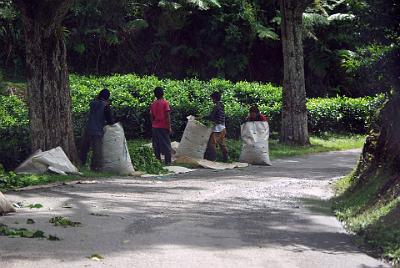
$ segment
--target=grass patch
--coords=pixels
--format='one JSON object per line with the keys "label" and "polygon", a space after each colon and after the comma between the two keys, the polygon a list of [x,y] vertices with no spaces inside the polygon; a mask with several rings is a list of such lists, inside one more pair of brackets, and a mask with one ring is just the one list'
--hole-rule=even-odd
{"label": "grass patch", "polygon": [[[52,174],[30,175],[19,175],[12,172],[6,172],[0,168],[0,191],[4,192],[9,190],[21,188],[29,186],[41,185],[59,182],[64,182],[84,179],[87,178],[105,178],[113,176],[117,176],[115,174],[94,172],[93,171],[85,170],[82,171],[82,175],[60,175]],[[39,208],[37,207],[30,207],[33,208]]]}
{"label": "grass patch", "polygon": [[336,183],[336,190],[338,195],[334,200],[334,211],[337,216],[345,225],[348,230],[357,234],[359,238],[356,242],[374,256],[385,258],[395,265],[400,263],[400,197],[388,195],[379,195],[380,188],[387,182],[388,174],[378,174],[362,181],[362,183],[356,183],[353,173],[343,178]]}
{"label": "grass patch", "polygon": [[[311,146],[290,146],[282,144],[281,145],[277,139],[269,139],[269,149],[270,157],[273,161],[273,159],[297,156],[314,153],[333,151],[345,150],[358,148],[362,148],[365,141],[365,135],[348,135],[330,134],[326,134],[322,136],[314,136],[310,138]],[[228,149],[230,159],[233,161],[238,161],[240,154],[242,142],[239,140],[228,139],[226,144]],[[222,155],[218,155],[218,160],[222,159]]]}

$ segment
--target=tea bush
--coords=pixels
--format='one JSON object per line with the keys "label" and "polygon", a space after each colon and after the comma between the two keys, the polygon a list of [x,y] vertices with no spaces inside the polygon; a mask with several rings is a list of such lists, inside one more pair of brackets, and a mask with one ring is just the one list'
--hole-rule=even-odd
{"label": "tea bush", "polygon": [[[133,74],[101,77],[70,75],[70,83],[73,107],[73,115],[75,131],[78,142],[84,125],[90,102],[102,88],[108,88],[111,92],[111,100],[115,118],[123,124],[127,139],[151,137],[151,126],[148,109],[154,99],[153,90],[157,85],[165,88],[165,97],[170,103],[172,109],[171,118],[174,134],[174,139],[179,139],[184,129],[187,115],[204,116],[213,108],[209,96],[212,92],[217,90],[222,92],[226,115],[226,122],[229,138],[236,138],[240,137],[240,124],[246,119],[250,105],[257,103],[262,113],[268,116],[271,130],[276,133],[280,129],[282,94],[281,88],[270,84],[262,84],[255,82],[243,82],[233,83],[227,80],[215,79],[206,82],[195,79],[181,80],[160,79],[154,76],[145,76],[141,77]],[[373,117],[385,99],[385,95],[378,95],[373,97],[355,98],[349,98],[345,97],[308,99],[307,104],[310,131],[316,133],[329,131],[338,132],[365,133]],[[29,149],[29,138],[28,115],[26,104],[15,96],[0,96],[0,160],[7,168],[20,162],[26,157]]]}
{"label": "tea bush", "polygon": [[30,149],[29,140],[29,124],[27,107],[25,103],[15,96],[0,96],[0,161],[6,168],[10,167],[14,163],[21,163],[29,153]]}
{"label": "tea bush", "polygon": [[[96,95],[99,90],[105,87],[110,89],[113,109],[117,119],[123,123],[128,138],[150,137],[150,119],[148,113],[148,108],[154,99],[153,90],[157,85],[165,88],[165,98],[169,101],[172,108],[171,116],[175,138],[179,138],[184,129],[187,115],[204,116],[209,112],[212,106],[209,96],[215,90],[221,91],[226,113],[226,121],[229,137],[240,137],[240,125],[245,119],[252,104],[258,104],[261,111],[269,117],[272,131],[279,131],[280,127],[282,95],[282,88],[268,84],[262,84],[255,82],[243,82],[233,83],[227,80],[213,79],[207,82],[194,79],[180,81],[165,79],[159,79],[153,76],[139,76],[130,74],[103,77],[81,76],[72,75],[70,80],[74,106],[73,107],[77,129],[81,128],[89,103]],[[307,103],[309,114],[309,128],[311,132],[324,132],[328,131],[339,132],[365,133],[373,117],[385,99],[384,94],[372,97],[356,98],[339,97],[333,98],[321,98],[309,99]]]}

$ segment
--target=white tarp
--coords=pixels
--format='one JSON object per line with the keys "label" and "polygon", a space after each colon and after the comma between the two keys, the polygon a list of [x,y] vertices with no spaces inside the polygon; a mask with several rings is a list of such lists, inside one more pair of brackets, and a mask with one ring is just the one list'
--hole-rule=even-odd
{"label": "white tarp", "polygon": [[61,147],[57,147],[50,150],[43,152],[40,149],[33,154],[18,167],[15,171],[18,174],[42,174],[49,170],[61,174],[79,174],[79,170],[74,166],[65,153]]}
{"label": "white tarp", "polygon": [[188,121],[186,126],[180,143],[176,151],[176,157],[178,158],[184,156],[197,159],[203,159],[212,130],[212,129],[195,120],[193,116],[189,116]]}
{"label": "white tarp", "polygon": [[246,163],[260,165],[272,165],[269,157],[269,148],[268,144],[269,134],[269,127],[268,122],[255,121],[253,122],[247,122],[241,125],[242,148],[239,160]]}
{"label": "white tarp", "polygon": [[33,157],[34,157],[42,153],[42,150],[39,149],[31,155],[21,164],[15,169],[15,172],[18,174],[42,174],[46,172],[48,168],[49,167],[45,165],[37,162],[33,162]]}
{"label": "white tarp", "polygon": [[194,169],[190,169],[185,167],[179,166],[166,166],[165,168],[171,173],[175,174],[179,174],[188,173],[194,171]]}
{"label": "white tarp", "polygon": [[128,149],[127,143],[125,138],[124,131],[120,123],[117,123],[113,125],[108,125],[104,127],[105,133],[103,139],[102,152],[103,150],[103,160],[102,171],[107,172],[116,173],[122,175],[134,175],[135,171],[132,164]]}
{"label": "white tarp", "polygon": [[0,192],[0,215],[12,212],[15,212],[15,209],[10,202],[6,200],[5,196]]}
{"label": "white tarp", "polygon": [[217,170],[221,170],[239,168],[243,168],[248,166],[248,164],[246,163],[234,162],[230,163],[226,163],[211,161],[203,159],[196,159],[188,157],[183,156],[176,159],[175,163],[180,164],[186,164],[190,165],[194,167],[200,167]]}

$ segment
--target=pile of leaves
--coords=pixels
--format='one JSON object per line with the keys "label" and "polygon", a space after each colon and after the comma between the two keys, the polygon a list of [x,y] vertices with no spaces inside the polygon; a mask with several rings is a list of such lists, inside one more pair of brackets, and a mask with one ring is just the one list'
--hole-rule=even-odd
{"label": "pile of leaves", "polygon": [[135,141],[129,141],[128,146],[129,152],[131,157],[133,166],[134,166],[135,170],[147,173],[148,174],[164,174],[168,172],[163,166],[163,165],[159,160],[155,158],[154,153],[152,148],[146,145],[145,141],[141,140],[137,140]]}
{"label": "pile of leaves", "polygon": [[80,226],[81,224],[81,222],[75,222],[70,220],[69,218],[61,216],[57,216],[52,218],[49,220],[49,223],[51,223],[55,226],[56,226],[69,227],[67,226],[73,227]]}
{"label": "pile of leaves", "polygon": [[[25,228],[11,228],[6,225],[0,223],[0,236],[16,237],[31,238],[47,238],[48,240],[55,241],[59,240],[61,239],[56,236],[50,235],[46,236],[43,231],[37,230],[29,230]],[[32,224],[31,222],[28,224]]]}

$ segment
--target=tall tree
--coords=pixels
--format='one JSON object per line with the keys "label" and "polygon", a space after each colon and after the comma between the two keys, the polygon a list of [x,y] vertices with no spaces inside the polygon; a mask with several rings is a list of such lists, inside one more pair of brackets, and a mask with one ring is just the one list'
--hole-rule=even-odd
{"label": "tall tree", "polygon": [[74,139],[71,112],[71,100],[66,59],[66,50],[62,22],[73,0],[14,0],[16,5],[21,14],[26,42],[26,57],[28,88],[29,111],[31,135],[32,150],[42,149],[47,150],[58,146],[62,147],[71,160],[76,162],[77,158],[77,153]]}
{"label": "tall tree", "polygon": [[309,144],[309,137],[307,125],[306,93],[305,88],[303,51],[302,32],[302,15],[306,8],[313,0],[280,0],[280,7],[282,19],[281,26],[281,34],[283,51],[284,67],[283,97],[282,116],[282,121],[280,137],[280,141],[287,144],[304,145]]}

